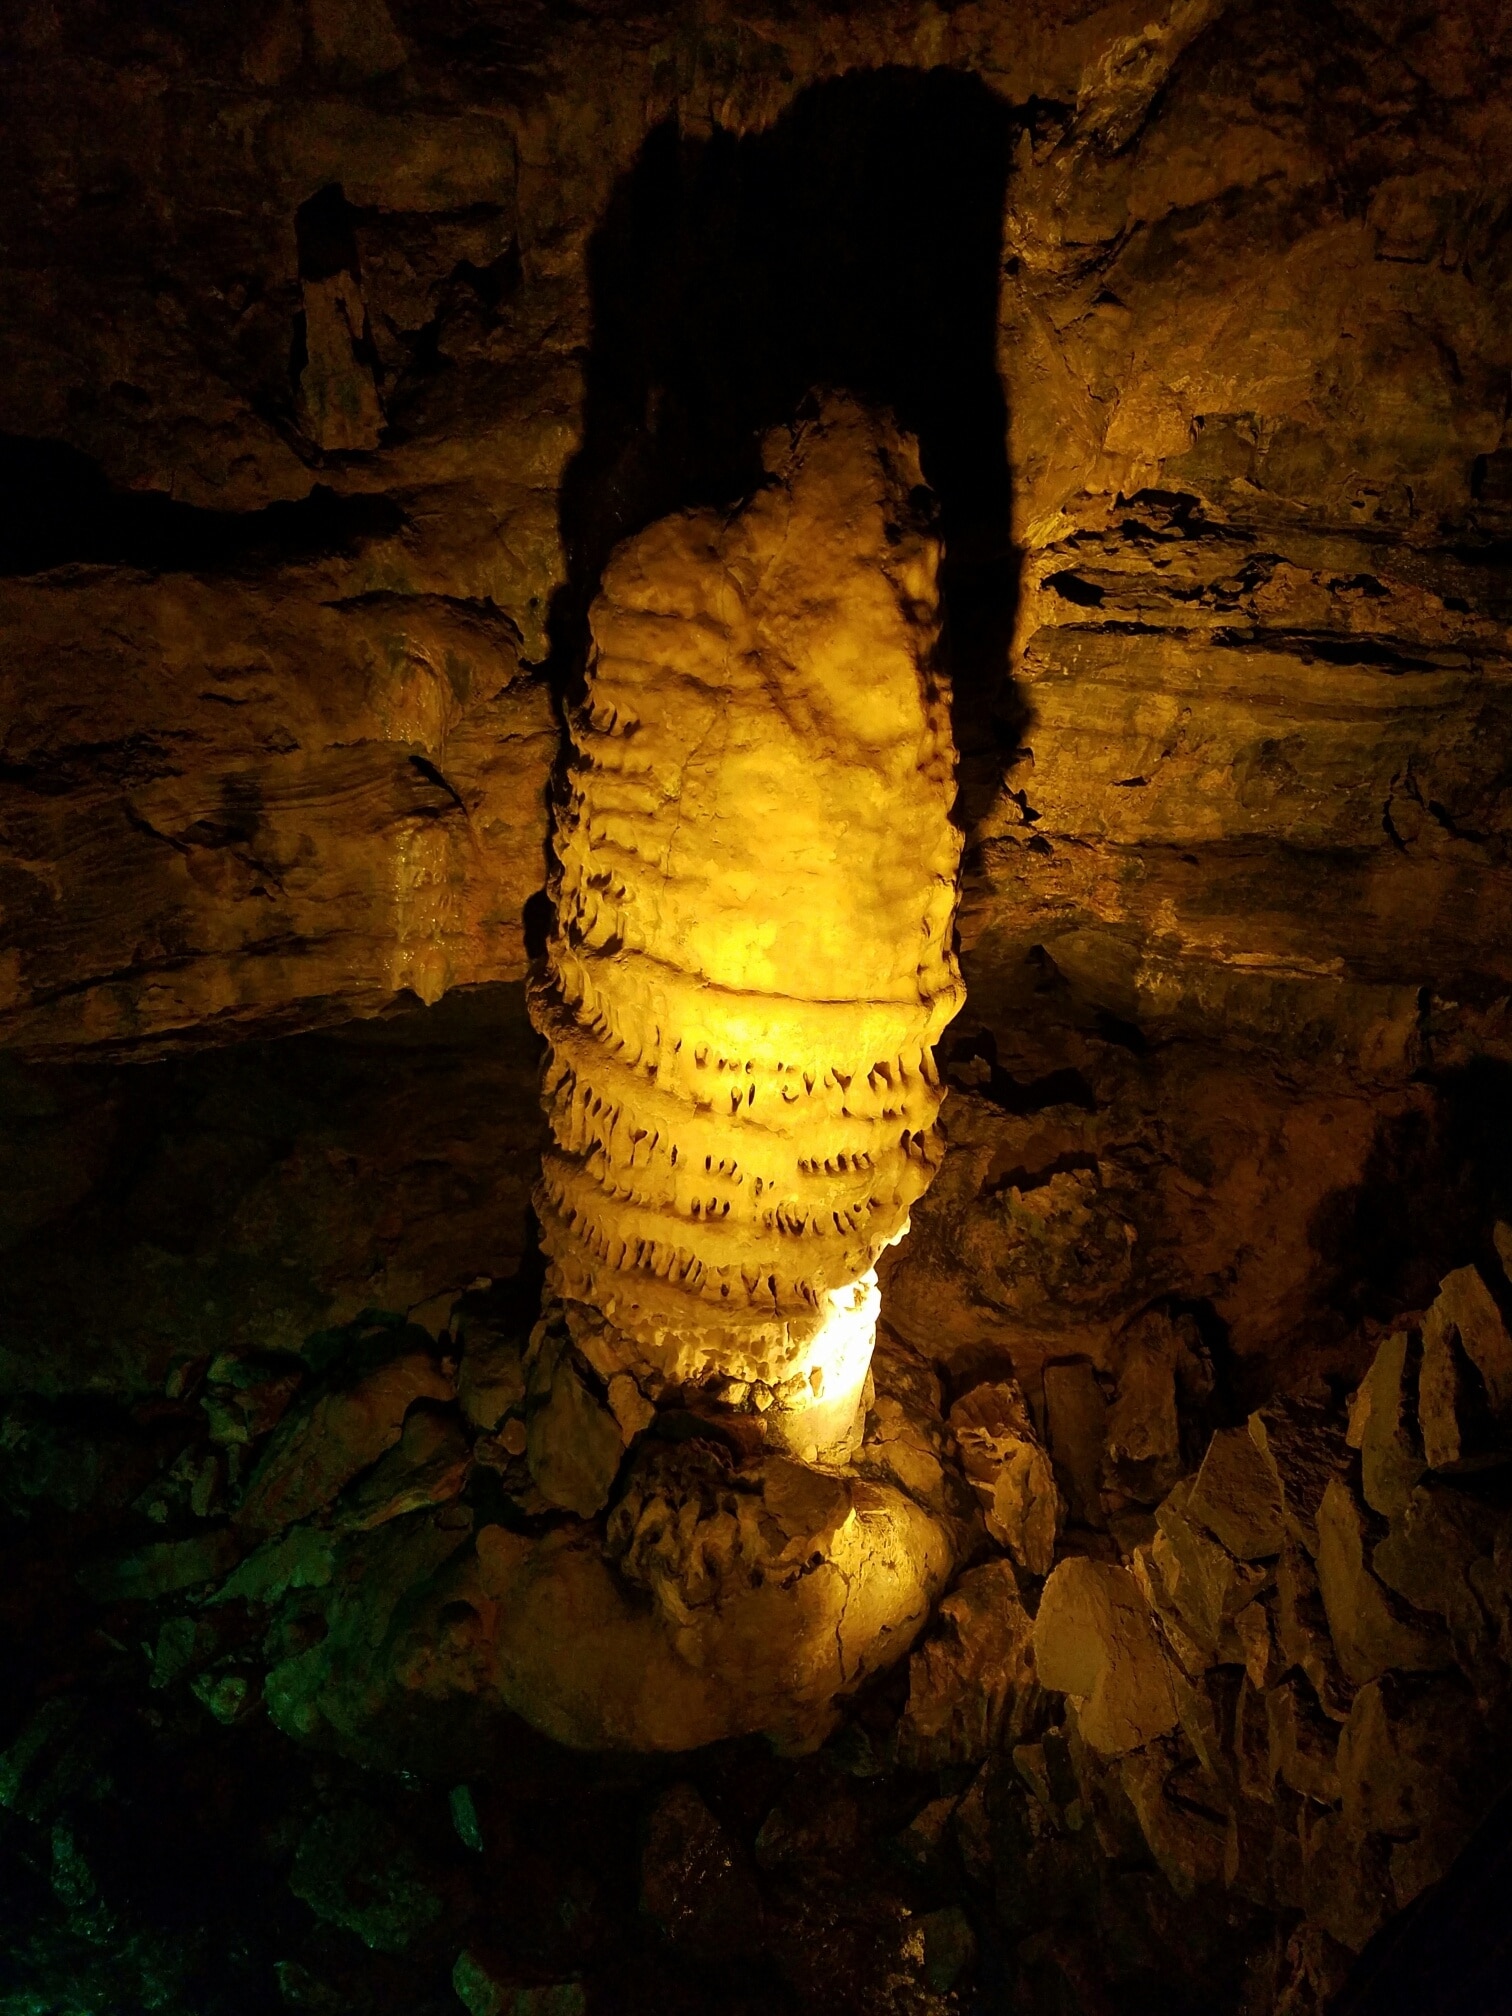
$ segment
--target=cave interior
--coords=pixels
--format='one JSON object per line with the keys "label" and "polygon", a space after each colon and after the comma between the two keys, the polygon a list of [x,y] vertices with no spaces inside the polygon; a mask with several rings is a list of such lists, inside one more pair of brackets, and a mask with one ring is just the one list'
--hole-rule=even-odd
{"label": "cave interior", "polygon": [[0,23],[0,1239],[0,2016],[653,2016],[1498,2016],[1512,2004],[1512,351],[1512,18],[1498,0],[785,0],[737,10],[717,0],[17,0]]}

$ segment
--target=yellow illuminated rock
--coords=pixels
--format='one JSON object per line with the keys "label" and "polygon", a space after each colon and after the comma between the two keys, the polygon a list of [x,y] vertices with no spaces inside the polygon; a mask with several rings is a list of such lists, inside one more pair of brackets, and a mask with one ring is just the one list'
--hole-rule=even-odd
{"label": "yellow illuminated rock", "polygon": [[910,500],[921,480],[913,443],[851,401],[831,397],[811,422],[767,437],[768,481],[737,514],[695,511],[661,520],[618,551],[592,616],[593,653],[556,820],[556,923],[532,1011],[551,1048],[544,1089],[553,1137],[537,1199],[556,1292],[611,1327],[578,1316],[573,1332],[605,1374],[626,1368],[650,1386],[717,1385],[736,1408],[804,1420],[799,1453],[844,1437],[869,1364],[877,1304],[871,1267],[903,1230],[940,1157],[934,1127],[941,1094],[930,1050],[962,998],[950,937],[960,839],[950,820],[954,767],[945,684],[935,670],[938,548]]}

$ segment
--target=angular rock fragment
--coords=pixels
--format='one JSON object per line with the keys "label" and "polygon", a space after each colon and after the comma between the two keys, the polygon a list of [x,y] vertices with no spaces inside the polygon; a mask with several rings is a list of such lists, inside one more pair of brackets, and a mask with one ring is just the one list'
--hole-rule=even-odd
{"label": "angular rock fragment", "polygon": [[1468,1357],[1479,1373],[1493,1414],[1500,1418],[1512,1413],[1512,1341],[1500,1312],[1482,1276],[1474,1266],[1464,1266],[1443,1278],[1428,1322],[1453,1326]]}
{"label": "angular rock fragment", "polygon": [[1186,1503],[1189,1515],[1208,1528],[1234,1557],[1245,1562],[1278,1555],[1286,1535],[1285,1507],[1280,1477],[1266,1450],[1247,1426],[1217,1431],[1212,1438]]}
{"label": "angular rock fragment", "polygon": [[418,1400],[449,1401],[453,1396],[452,1380],[427,1350],[406,1350],[357,1378],[350,1386],[328,1388],[284,1417],[266,1448],[235,1515],[238,1526],[257,1534],[300,1521],[330,1502],[351,1479],[374,1462],[399,1439],[409,1408]]}
{"label": "angular rock fragment", "polygon": [[486,1433],[494,1432],[508,1413],[523,1409],[526,1391],[526,1376],[522,1338],[469,1324],[458,1369],[457,1392],[464,1416],[474,1428]]}
{"label": "angular rock fragment", "polygon": [[1339,1727],[1323,1714],[1311,1689],[1302,1680],[1292,1679],[1268,1691],[1265,1698],[1269,1774],[1303,1796],[1324,1805],[1335,1805],[1341,1795],[1338,1763]]}
{"label": "angular rock fragment", "polygon": [[1228,1834],[1225,1818],[1189,1796],[1180,1796],[1172,1782],[1177,1776],[1171,1760],[1158,1746],[1121,1757],[1120,1780],[1139,1822],[1140,1829],[1160,1869],[1179,1897],[1190,1897],[1199,1885],[1219,1882],[1223,1875]]}
{"label": "angular rock fragment", "polygon": [[1110,1757],[1138,1748],[1176,1727],[1178,1712],[1171,1673],[1150,1612],[1134,1576],[1121,1567],[1074,1556],[1058,1564],[1045,1587],[1032,1635],[1036,1669],[1041,1685],[1071,1695],[1077,1701],[1082,1735],[1093,1748]]}
{"label": "angular rock fragment", "polygon": [[588,1518],[604,1507],[624,1454],[624,1437],[615,1415],[594,1396],[564,1342],[547,1338],[531,1374],[526,1450],[532,1477],[546,1500]]}
{"label": "angular rock fragment", "polygon": [[1215,1656],[1232,1621],[1268,1582],[1268,1570],[1237,1559],[1187,1514],[1195,1494],[1192,1485],[1179,1484],[1156,1511],[1157,1536],[1148,1551],[1150,1563],[1158,1573],[1167,1596],[1193,1637]]}
{"label": "angular rock fragment", "polygon": [[1336,1478],[1327,1487],[1318,1519],[1317,1578],[1332,1638],[1345,1675],[1358,1686],[1373,1680],[1390,1669],[1429,1670],[1449,1663],[1448,1646],[1439,1633],[1398,1620],[1383,1588],[1365,1564],[1365,1522],[1346,1485]]}
{"label": "angular rock fragment", "polygon": [[1416,1431],[1416,1415],[1408,1394],[1409,1370],[1416,1375],[1416,1358],[1408,1333],[1398,1330],[1381,1343],[1371,1367],[1354,1398],[1349,1418],[1348,1445],[1360,1451],[1363,1495],[1368,1506],[1385,1517],[1393,1517],[1404,1509],[1426,1466]]}
{"label": "angular rock fragment", "polygon": [[542,1984],[520,1984],[507,1969],[495,1967],[479,1952],[469,1947],[459,1955],[452,1972],[452,1987],[469,2016],[586,2016],[588,2006],[585,1988],[579,1981],[565,1981]]}
{"label": "angular rock fragment", "polygon": [[289,1881],[293,1892],[323,1920],[355,1934],[371,1951],[401,1953],[433,1924],[441,1912],[441,1899],[426,1880],[415,1853],[389,1818],[372,1805],[354,1802],[317,1815],[301,1836]]}
{"label": "angular rock fragment", "polygon": [[221,1527],[182,1540],[157,1542],[112,1560],[98,1562],[80,1571],[77,1580],[90,1596],[98,1602],[151,1601],[221,1578],[233,1567],[241,1551],[241,1543],[233,1530]]}
{"label": "angular rock fragment", "polygon": [[1341,1671],[1312,1561],[1297,1541],[1288,1542],[1276,1564],[1276,1601],[1273,1617],[1277,1653],[1283,1669],[1295,1667],[1307,1677],[1317,1700],[1332,1720],[1341,1722],[1347,1715],[1352,1692]]}
{"label": "angular rock fragment", "polygon": [[1040,1444],[1020,1389],[1014,1381],[1006,1380],[977,1386],[954,1404],[948,1420],[960,1451],[962,1467],[983,1507],[989,1533],[1031,1574],[1045,1577],[1052,1567],[1061,1502],[1049,1456]]}
{"label": "angular rock fragment", "polygon": [[1343,1472],[1347,1462],[1346,1424],[1328,1402],[1306,1396],[1280,1395],[1249,1416],[1248,1434],[1277,1475],[1286,1527],[1310,1552],[1316,1549],[1318,1512],[1330,1481]]}
{"label": "angular rock fragment", "polygon": [[1177,1406],[1177,1364],[1182,1344],[1168,1317],[1153,1310],[1123,1339],[1116,1397],[1107,1421],[1107,1461],[1124,1492],[1146,1504],[1156,1503],[1177,1480],[1181,1469],[1180,1430]]}
{"label": "angular rock fragment", "polygon": [[1345,1825],[1358,1837],[1378,1834],[1392,1840],[1391,1871],[1395,1907],[1400,1909],[1443,1874],[1492,1796],[1492,1784],[1475,1760],[1485,1744],[1473,1691],[1458,1676],[1408,1683],[1390,1677],[1361,1687],[1339,1740],[1338,1763]]}
{"label": "angular rock fragment", "polygon": [[370,1471],[349,1487],[335,1507],[334,1522],[340,1528],[364,1532],[399,1516],[453,1499],[461,1492],[471,1462],[471,1447],[458,1422],[433,1408],[421,1404],[408,1414],[399,1440]]}
{"label": "angular rock fragment", "polygon": [[1446,1276],[1422,1326],[1422,1358],[1418,1384],[1418,1415],[1425,1460],[1430,1468],[1442,1471],[1504,1458],[1512,1437],[1512,1343],[1495,1303],[1476,1268],[1466,1266]]}
{"label": "angular rock fragment", "polygon": [[1495,1549],[1498,1520],[1494,1510],[1451,1490],[1419,1485],[1394,1516],[1390,1533],[1375,1546],[1370,1560],[1374,1573],[1385,1586],[1425,1615],[1439,1615],[1448,1627],[1461,1660],[1474,1661],[1488,1628],[1485,1613],[1473,1590],[1472,1573],[1482,1561],[1489,1566]]}
{"label": "angular rock fragment", "polygon": [[1021,1740],[1037,1702],[1032,1623],[1021,1601],[1013,1569],[1007,1562],[997,1562],[969,1571],[940,1605],[936,1626],[910,1657],[908,1702],[897,1730],[898,1760],[908,1768],[933,1769],[975,1761],[1002,1744]]}

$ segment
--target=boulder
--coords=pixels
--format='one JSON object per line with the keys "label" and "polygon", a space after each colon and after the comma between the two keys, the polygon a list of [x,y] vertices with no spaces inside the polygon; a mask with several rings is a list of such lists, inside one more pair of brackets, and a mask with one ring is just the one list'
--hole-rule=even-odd
{"label": "boulder", "polygon": [[1236,1559],[1247,1561],[1272,1557],[1279,1554],[1286,1532],[1284,1496],[1278,1472],[1261,1440],[1246,1426],[1217,1431],[1211,1440],[1187,1502],[1188,1514],[1207,1528]]}
{"label": "boulder", "polygon": [[523,1409],[526,1391],[523,1340],[517,1335],[469,1325],[458,1371],[458,1398],[465,1416],[473,1428],[486,1433],[495,1432],[507,1414]]}
{"label": "boulder", "polygon": [[758,1950],[764,1936],[763,1907],[752,1865],[741,1843],[718,1821],[692,1784],[674,1784],[658,1799],[649,1819],[641,1862],[641,1908],[657,1923],[665,1937],[694,1957],[721,1960]]}
{"label": "boulder", "polygon": [[1021,1600],[1012,1565],[1000,1560],[969,1571],[941,1604],[935,1627],[911,1655],[908,1702],[897,1730],[898,1759],[907,1768],[932,1769],[979,1760],[1001,1744],[1021,1741],[1038,1699],[1032,1645],[1034,1628]]}
{"label": "boulder", "polygon": [[1478,1269],[1469,1264],[1445,1276],[1428,1321],[1454,1327],[1466,1354],[1479,1373],[1493,1414],[1502,1418],[1512,1411],[1512,1341],[1498,1307]]}
{"label": "boulder", "polygon": [[1107,1422],[1107,1462],[1127,1495],[1144,1504],[1154,1503],[1176,1482],[1181,1470],[1180,1429],[1177,1406],[1177,1366],[1183,1344],[1167,1316],[1152,1310],[1125,1336],[1116,1395]]}
{"label": "boulder", "polygon": [[1111,1757],[1141,1747],[1176,1727],[1178,1712],[1172,1677],[1147,1604],[1133,1575],[1121,1567],[1076,1556],[1059,1563],[1046,1584],[1033,1630],[1035,1668],[1042,1686],[1072,1695],[1078,1706],[1082,1736],[1093,1749]]}
{"label": "boulder", "polygon": [[244,1494],[235,1519],[244,1530],[261,1534],[298,1522],[332,1501],[346,1484],[398,1442],[410,1407],[418,1400],[447,1401],[453,1397],[453,1381],[427,1350],[411,1349],[397,1354],[345,1386],[329,1386],[286,1415],[270,1440]]}
{"label": "boulder", "polygon": [[531,1375],[531,1410],[527,1419],[527,1454],[531,1475],[543,1496],[553,1504],[587,1518],[604,1508],[624,1454],[624,1437],[614,1414],[595,1397],[568,1347],[550,1338],[544,1342]]}
{"label": "boulder", "polygon": [[399,1441],[365,1474],[348,1487],[333,1511],[336,1527],[364,1532],[402,1515],[458,1497],[471,1464],[471,1446],[459,1423],[448,1414],[422,1404],[408,1414]]}
{"label": "boulder", "polygon": [[1407,1331],[1396,1331],[1382,1343],[1351,1404],[1347,1444],[1360,1452],[1363,1495],[1368,1506],[1385,1517],[1393,1517],[1404,1509],[1425,1467],[1406,1387],[1411,1357],[1418,1355]]}
{"label": "boulder", "polygon": [[960,1449],[961,1464],[981,1503],[990,1535],[1010,1552],[1016,1562],[1034,1576],[1046,1576],[1052,1567],[1061,1502],[1049,1456],[1036,1437],[1023,1394],[1012,1379],[978,1385],[952,1406],[948,1422]]}
{"label": "boulder", "polygon": [[1441,1471],[1501,1458],[1506,1452],[1512,1407],[1512,1343],[1497,1307],[1476,1268],[1467,1266],[1446,1276],[1422,1326],[1422,1360],[1418,1385],[1418,1412],[1425,1459],[1429,1467]]}
{"label": "boulder", "polygon": [[1374,1578],[1365,1562],[1365,1522],[1346,1485],[1336,1478],[1327,1487],[1318,1519],[1317,1579],[1331,1634],[1344,1673],[1356,1686],[1370,1682],[1390,1669],[1429,1670],[1449,1663],[1448,1645],[1439,1632],[1398,1619],[1382,1585]]}
{"label": "boulder", "polygon": [[1156,1511],[1157,1535],[1149,1549],[1149,1558],[1164,1586],[1165,1593],[1192,1635],[1211,1653],[1217,1653],[1225,1628],[1249,1604],[1269,1579],[1268,1570],[1237,1559],[1187,1514],[1193,1494],[1189,1484],[1178,1485]]}

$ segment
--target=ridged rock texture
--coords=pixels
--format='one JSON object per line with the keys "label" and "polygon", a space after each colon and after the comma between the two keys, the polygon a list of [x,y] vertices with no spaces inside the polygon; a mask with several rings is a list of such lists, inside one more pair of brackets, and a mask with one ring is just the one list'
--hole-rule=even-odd
{"label": "ridged rock texture", "polygon": [[627,1364],[663,1388],[718,1381],[724,1393],[806,1418],[859,1402],[877,1316],[874,1260],[900,1236],[940,1157],[934,1124],[942,1095],[932,1048],[963,998],[950,940],[960,839],[949,818],[955,780],[946,688],[936,668],[938,541],[918,524],[923,492],[914,444],[852,402],[831,397],[811,418],[767,438],[768,482],[733,516],[697,511],[660,521],[614,555],[592,615],[593,650],[557,820],[556,924],[532,1006],[549,1048],[544,1090],[553,1137],[537,1199],[556,1293],[599,1312],[624,1338]]}

